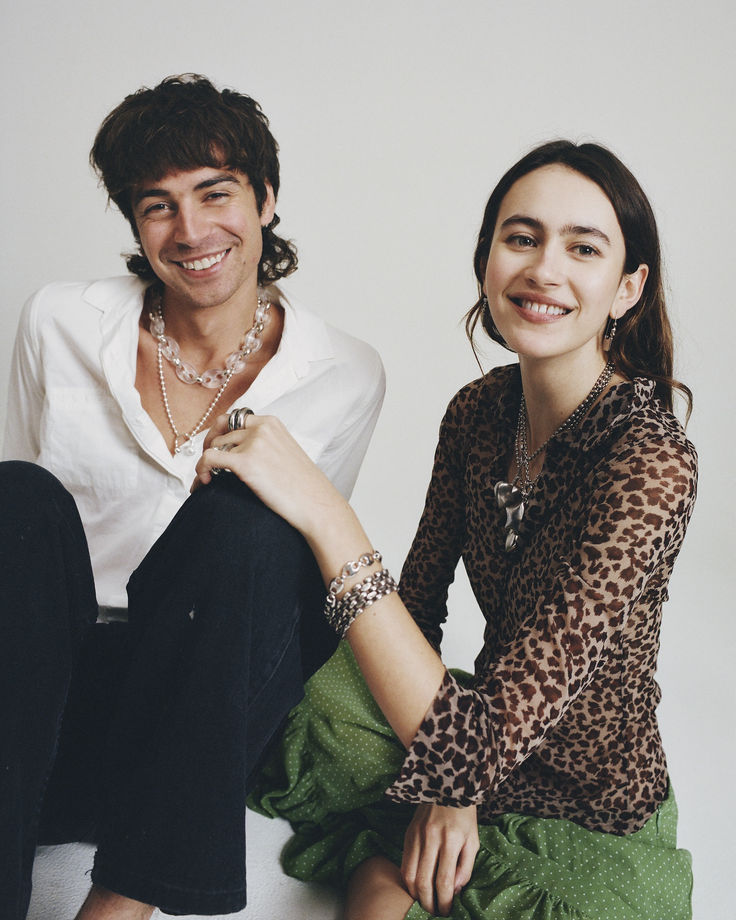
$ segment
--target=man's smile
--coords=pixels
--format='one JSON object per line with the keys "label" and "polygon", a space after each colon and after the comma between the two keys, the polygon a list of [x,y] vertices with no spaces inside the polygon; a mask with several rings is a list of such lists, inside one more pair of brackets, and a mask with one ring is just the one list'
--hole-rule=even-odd
{"label": "man's smile", "polygon": [[226,249],[218,253],[210,256],[205,256],[201,258],[190,261],[182,261],[172,260],[178,265],[188,270],[199,271],[205,270],[222,261],[230,250]]}

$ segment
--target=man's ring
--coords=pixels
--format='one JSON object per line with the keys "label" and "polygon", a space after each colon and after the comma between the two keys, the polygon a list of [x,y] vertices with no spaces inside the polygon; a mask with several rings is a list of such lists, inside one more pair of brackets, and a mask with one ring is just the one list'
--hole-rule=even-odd
{"label": "man's ring", "polygon": [[233,409],[229,414],[228,421],[228,430],[231,431],[245,429],[246,425],[247,416],[255,414],[250,408],[244,407]]}
{"label": "man's ring", "polygon": [[[213,445],[213,449],[218,451],[227,452],[233,449],[236,445],[233,443],[227,443],[223,445]],[[213,467],[210,471],[211,475],[216,476],[223,472],[229,472],[228,470],[224,470],[219,467]]]}

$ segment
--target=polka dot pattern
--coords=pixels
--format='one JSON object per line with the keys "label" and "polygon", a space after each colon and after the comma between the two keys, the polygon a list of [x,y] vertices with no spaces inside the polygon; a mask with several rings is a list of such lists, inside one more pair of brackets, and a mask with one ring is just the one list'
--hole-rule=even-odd
{"label": "polka dot pattern", "polygon": [[[287,874],[306,880],[344,884],[360,862],[379,853],[400,864],[404,833],[414,807],[393,803],[382,795],[399,771],[405,752],[367,690],[347,644],[342,643],[335,655],[307,684],[305,700],[291,713],[280,747],[264,769],[248,805],[266,815],[285,817],[296,832],[281,856]],[[672,791],[643,829],[625,837],[589,830],[569,820],[505,814],[479,828],[481,846],[470,883],[453,901],[453,920],[691,920],[691,854],[676,847],[677,808]],[[415,902],[405,920],[425,920],[431,916]]]}

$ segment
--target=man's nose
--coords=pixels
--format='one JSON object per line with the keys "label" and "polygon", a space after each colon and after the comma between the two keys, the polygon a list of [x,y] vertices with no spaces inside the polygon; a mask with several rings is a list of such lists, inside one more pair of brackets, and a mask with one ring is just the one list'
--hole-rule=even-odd
{"label": "man's nose", "polygon": [[208,230],[207,221],[197,208],[183,203],[178,209],[175,220],[174,235],[175,242],[182,247],[195,248],[207,236]]}

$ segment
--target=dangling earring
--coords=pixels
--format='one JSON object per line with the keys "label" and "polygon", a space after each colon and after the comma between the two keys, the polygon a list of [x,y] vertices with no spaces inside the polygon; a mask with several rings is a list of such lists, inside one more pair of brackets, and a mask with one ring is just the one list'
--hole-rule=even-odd
{"label": "dangling earring", "polygon": [[481,299],[481,306],[483,311],[487,311],[489,310],[489,306],[488,302],[487,297],[484,293]]}
{"label": "dangling earring", "polygon": [[613,317],[609,317],[605,329],[603,339],[603,349],[606,353],[610,350],[617,328],[617,318]]}

